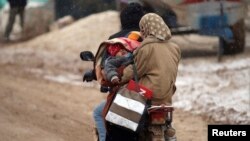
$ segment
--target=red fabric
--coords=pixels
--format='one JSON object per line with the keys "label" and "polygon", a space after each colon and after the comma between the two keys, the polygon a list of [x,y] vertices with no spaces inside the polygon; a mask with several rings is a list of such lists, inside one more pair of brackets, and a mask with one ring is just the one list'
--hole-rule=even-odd
{"label": "red fabric", "polygon": [[107,48],[107,50],[109,54],[109,55],[114,56],[120,51],[121,47],[121,45],[119,44],[110,44]]}
{"label": "red fabric", "polygon": [[123,40],[127,45],[128,46],[125,46],[127,50],[131,51],[132,52],[138,47],[140,46],[140,42],[139,42],[135,40],[130,39],[128,38],[120,37],[119,39]]}
{"label": "red fabric", "polygon": [[207,0],[184,0],[179,4],[193,4],[194,3],[205,2]]}
{"label": "red fabric", "polygon": [[152,95],[153,95],[151,90],[147,88],[146,87],[136,83],[135,81],[131,80],[130,80],[127,86],[127,89],[137,91],[139,90],[136,90],[137,89],[138,89],[137,87],[138,85],[140,90],[139,91],[139,93],[147,99],[152,99]]}

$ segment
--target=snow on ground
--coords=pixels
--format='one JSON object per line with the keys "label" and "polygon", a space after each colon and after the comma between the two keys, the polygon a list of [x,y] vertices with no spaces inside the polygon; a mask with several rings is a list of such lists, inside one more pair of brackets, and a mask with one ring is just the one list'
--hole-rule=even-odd
{"label": "snow on ground", "polygon": [[205,115],[212,119],[220,122],[231,123],[250,123],[250,62],[250,57],[249,57],[232,60],[228,60],[224,62],[220,63],[210,59],[203,59],[191,61],[193,63],[181,63],[179,67],[179,72],[176,84],[177,84],[177,91],[174,97],[174,106],[183,109],[187,111],[192,111],[195,113]]}
{"label": "snow on ground", "polygon": [[16,45],[16,47],[23,47],[48,50],[48,51],[61,53],[66,54],[77,54],[78,58],[80,51],[87,50],[94,52],[96,52],[98,47],[102,41],[106,40],[109,36],[113,34],[119,30],[119,22],[118,13],[115,11],[107,11],[105,12],[93,14],[84,18],[80,19],[74,23],[59,30],[50,32],[37,37],[30,41],[20,44]]}

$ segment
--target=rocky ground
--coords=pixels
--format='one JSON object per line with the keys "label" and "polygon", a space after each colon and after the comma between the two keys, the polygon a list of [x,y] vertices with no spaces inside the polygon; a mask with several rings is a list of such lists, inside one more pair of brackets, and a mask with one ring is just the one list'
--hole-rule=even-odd
{"label": "rocky ground", "polygon": [[[87,62],[81,62],[79,57],[80,51],[87,50],[96,51],[99,43],[113,33],[119,30],[119,26],[118,13],[111,11],[89,16],[80,20],[71,25],[60,30],[51,32],[40,36],[28,41],[5,43],[0,41],[0,133],[1,140],[8,141],[32,140],[41,141],[89,141],[93,139],[93,125],[92,112],[94,107],[106,96],[99,92],[99,86],[96,82],[90,83],[81,83],[82,74],[86,69],[91,68],[92,64]],[[172,40],[181,46],[183,56],[179,68],[177,83],[177,91],[174,97],[174,105],[176,108],[174,114],[174,126],[177,131],[177,136],[179,141],[207,141],[207,124],[249,124],[250,98],[250,37],[248,32],[246,49],[244,53],[232,56],[223,56],[222,61],[217,63],[217,38],[205,37],[197,35],[174,36]],[[102,22],[104,18],[111,19],[106,22]]]}

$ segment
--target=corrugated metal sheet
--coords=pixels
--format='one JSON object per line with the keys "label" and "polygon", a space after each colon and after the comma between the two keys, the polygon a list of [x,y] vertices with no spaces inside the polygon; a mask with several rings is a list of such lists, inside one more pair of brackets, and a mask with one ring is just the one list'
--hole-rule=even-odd
{"label": "corrugated metal sheet", "polygon": [[[220,4],[220,0],[215,0],[210,1],[206,0],[164,0],[164,2],[165,2],[171,6],[176,13],[178,17],[178,23],[182,25],[190,26],[195,29],[199,29],[201,25],[200,24],[200,19],[204,16],[216,16],[220,15],[220,9],[221,11]],[[243,3],[248,3],[248,1],[250,5],[250,0],[221,0],[223,4],[223,10],[228,19],[228,25],[232,25],[240,19],[244,18],[246,11],[245,13],[246,8]]]}

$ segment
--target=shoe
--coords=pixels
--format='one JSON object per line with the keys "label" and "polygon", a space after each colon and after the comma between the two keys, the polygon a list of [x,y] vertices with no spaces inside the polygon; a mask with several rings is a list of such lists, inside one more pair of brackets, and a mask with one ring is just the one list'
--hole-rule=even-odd
{"label": "shoe", "polygon": [[174,137],[176,133],[175,129],[172,127],[168,127],[166,131],[165,132],[165,136],[170,137]]}
{"label": "shoe", "polygon": [[177,141],[177,140],[176,136],[172,136],[174,137],[165,137],[165,141]]}
{"label": "shoe", "polygon": [[170,126],[170,128],[169,126],[165,132],[165,141],[177,141],[176,137],[175,133],[176,135],[176,132],[174,128]]}

